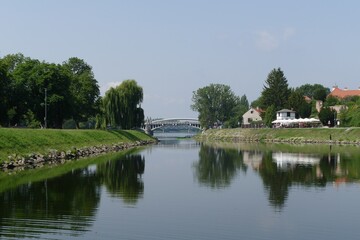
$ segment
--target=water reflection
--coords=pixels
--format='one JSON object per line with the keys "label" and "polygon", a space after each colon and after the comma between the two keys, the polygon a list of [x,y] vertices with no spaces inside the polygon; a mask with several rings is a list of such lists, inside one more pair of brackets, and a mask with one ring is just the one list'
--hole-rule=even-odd
{"label": "water reflection", "polygon": [[103,183],[112,197],[119,197],[123,199],[125,203],[132,204],[136,204],[137,200],[142,197],[144,190],[144,184],[140,176],[144,173],[145,165],[145,161],[144,157],[139,154],[134,155],[126,155],[122,158],[115,161],[109,161],[103,164],[97,165],[97,174],[100,179],[101,183]]}
{"label": "water reflection", "polygon": [[[53,234],[56,239],[62,236],[66,239],[71,236],[78,236],[90,229],[94,220],[100,202],[101,188],[104,186],[111,196],[122,199],[127,204],[135,204],[138,198],[142,197],[144,186],[140,176],[144,173],[145,165],[145,158],[139,154],[126,155],[122,154],[104,161],[100,156],[99,163],[84,168],[74,169],[60,176],[55,177],[40,181],[34,182],[29,179],[27,184],[21,185],[0,193],[0,237],[11,238],[38,238],[44,234],[49,235]],[[48,236],[46,237],[52,240],[52,237]]]}
{"label": "water reflection", "polygon": [[247,168],[251,169],[260,176],[267,194],[270,205],[277,209],[281,210],[284,206],[288,197],[290,188],[298,186],[309,188],[324,188],[329,184],[336,186],[346,183],[360,182],[360,170],[359,151],[354,151],[351,153],[343,149],[339,148],[335,150],[327,146],[322,146],[317,151],[313,150],[309,150],[309,146],[287,146],[287,152],[283,145],[273,146],[249,145],[236,145],[232,146],[226,145],[213,145],[202,144],[199,153],[199,159],[195,165],[195,173],[198,180],[201,184],[214,188],[230,187],[232,179],[236,177],[240,170],[246,172]]}
{"label": "water reflection", "polygon": [[99,202],[100,196],[100,187],[99,182],[95,174],[84,169],[78,169],[69,173],[64,177],[59,177],[39,182],[29,183],[8,191],[0,193],[0,236],[10,238],[35,237],[41,233],[48,233],[61,229],[65,235],[76,235],[85,230],[91,223]]}
{"label": "water reflection", "polygon": [[360,166],[356,159],[350,159],[339,153],[334,154],[330,152],[326,154],[320,154],[316,155],[312,154],[274,152],[266,152],[264,155],[259,172],[264,184],[266,190],[268,191],[270,204],[276,208],[282,208],[288,196],[290,186],[314,187],[325,188],[329,182],[337,186],[342,183],[347,182],[354,182],[359,180],[359,174]]}
{"label": "water reflection", "polygon": [[[187,140],[180,141],[168,139],[141,152],[134,150],[124,153],[103,156],[95,159],[80,160],[54,168],[25,171],[13,176],[6,176],[0,173],[0,238],[13,239],[26,238],[67,239],[76,237],[84,239],[134,239],[167,239],[175,236],[179,239],[189,239],[190,233],[203,239],[235,239],[242,234],[248,239],[265,239],[269,236],[282,239],[298,236],[303,237],[302,232],[318,233],[319,229],[328,227],[328,218],[336,208],[345,227],[350,225],[357,215],[352,211],[356,208],[358,189],[353,185],[358,183],[360,178],[360,153],[359,148],[332,147],[320,145],[294,146],[290,145],[237,144],[232,146],[198,143]],[[338,199],[344,199],[349,207],[338,208],[339,204]],[[327,200],[325,205],[319,196],[325,188]],[[344,187],[346,183],[346,191],[329,191],[329,188]],[[302,199],[312,198],[311,206]],[[341,232],[356,233],[344,227]],[[288,198],[295,193],[297,198]],[[146,180],[146,194],[143,192]],[[312,210],[302,213],[308,207]],[[328,238],[333,233],[323,235]],[[145,157],[147,172],[145,176]],[[314,227],[309,230],[310,223]],[[274,209],[282,212],[278,214]]]}
{"label": "water reflection", "polygon": [[194,164],[195,174],[199,182],[203,185],[208,186],[212,188],[221,188],[228,187],[231,183],[232,179],[237,175],[238,171],[246,172],[247,166],[244,164],[242,152],[235,149],[227,149],[214,147],[202,144],[199,151],[199,161]]}

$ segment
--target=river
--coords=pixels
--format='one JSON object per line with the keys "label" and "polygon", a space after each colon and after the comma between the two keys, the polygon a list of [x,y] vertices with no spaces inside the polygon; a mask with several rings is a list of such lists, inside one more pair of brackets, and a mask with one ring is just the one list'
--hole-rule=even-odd
{"label": "river", "polygon": [[57,167],[50,166],[35,170],[19,172],[15,174],[0,173],[0,239],[182,239],[223,239],[300,239],[327,239],[360,239],[360,231],[358,227],[360,188],[360,148],[354,147],[321,145],[249,144],[209,144],[199,143],[189,139],[163,138],[159,144],[130,150],[124,153],[117,153],[90,159],[77,160]]}

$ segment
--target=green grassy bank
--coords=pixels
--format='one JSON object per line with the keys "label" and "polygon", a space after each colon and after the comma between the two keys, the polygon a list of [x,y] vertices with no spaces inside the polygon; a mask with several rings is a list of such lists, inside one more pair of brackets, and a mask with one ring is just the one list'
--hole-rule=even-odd
{"label": "green grassy bank", "polygon": [[245,141],[272,142],[283,142],[306,143],[325,143],[348,144],[360,144],[360,128],[325,128],[281,129],[272,129],[268,128],[260,129],[242,129],[238,128],[236,129],[210,129],[196,136],[196,139],[203,141],[224,141],[228,142]]}
{"label": "green grassy bank", "polygon": [[8,156],[13,154],[22,155],[33,153],[45,154],[52,150],[65,151],[77,148],[104,145],[108,145],[121,142],[125,143],[143,140],[151,140],[153,138],[141,132],[133,130],[114,130],[110,131],[100,130],[70,130],[40,129],[18,129],[0,128],[0,162],[7,160]]}

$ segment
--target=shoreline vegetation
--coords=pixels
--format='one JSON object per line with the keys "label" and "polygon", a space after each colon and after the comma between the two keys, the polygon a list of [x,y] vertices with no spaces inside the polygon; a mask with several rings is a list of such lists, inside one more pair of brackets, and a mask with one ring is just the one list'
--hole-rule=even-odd
{"label": "shoreline vegetation", "polygon": [[134,130],[71,130],[41,129],[22,129],[0,128],[0,168],[5,169],[11,169],[18,168],[22,169],[31,168],[35,168],[47,164],[63,162],[67,160],[93,156],[105,153],[114,152],[127,149],[138,146],[154,143],[158,140],[142,132]]}
{"label": "shoreline vegetation", "polygon": [[360,145],[360,128],[293,128],[275,129],[269,128],[249,129],[238,128],[234,129],[209,129],[200,134],[199,134],[194,137],[196,140],[214,142],[212,141],[227,142],[253,142],[276,143],[296,143],[303,144],[301,143],[322,144],[345,144]]}

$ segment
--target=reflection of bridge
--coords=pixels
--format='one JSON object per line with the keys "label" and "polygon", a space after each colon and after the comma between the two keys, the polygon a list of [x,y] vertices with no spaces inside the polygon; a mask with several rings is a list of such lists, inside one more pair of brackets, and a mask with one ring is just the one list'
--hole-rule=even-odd
{"label": "reflection of bridge", "polygon": [[150,119],[146,121],[143,128],[147,133],[151,134],[154,130],[158,129],[162,129],[168,127],[176,127],[187,126],[191,128],[201,129],[200,122],[195,118],[168,118],[164,119],[160,119],[152,120]]}

